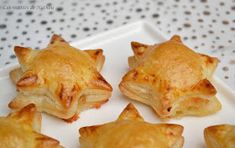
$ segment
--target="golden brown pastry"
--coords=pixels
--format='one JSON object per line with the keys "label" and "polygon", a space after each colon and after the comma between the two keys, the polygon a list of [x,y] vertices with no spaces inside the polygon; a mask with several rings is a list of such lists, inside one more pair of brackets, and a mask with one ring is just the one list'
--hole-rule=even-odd
{"label": "golden brown pastry", "polygon": [[183,44],[179,36],[175,35],[168,41],[159,44],[151,45],[146,45],[132,41],[131,45],[134,53],[134,56],[129,57],[129,65],[131,69],[123,78],[119,86],[122,93],[128,97],[146,104],[152,107],[160,118],[165,119],[187,115],[203,116],[214,113],[221,109],[221,105],[216,96],[216,90],[209,80],[210,80],[219,60],[216,58],[201,54],[195,52]]}
{"label": "golden brown pastry", "polygon": [[222,125],[216,125],[208,127],[204,130],[204,135],[206,143],[208,148],[235,148],[235,126],[233,125],[224,124]]}
{"label": "golden brown pastry", "polygon": [[183,127],[179,125],[173,124],[153,124],[145,122],[133,105],[129,104],[124,110],[116,121],[108,123],[102,125],[83,127],[79,129],[80,135],[80,139],[79,137],[81,148],[110,148],[108,147],[117,148],[154,148],[158,147],[165,148],[178,148],[182,147],[184,142],[184,138],[182,137]]}
{"label": "golden brown pastry", "polygon": [[6,117],[0,117],[0,148],[60,148],[59,141],[39,133],[41,128],[41,114],[36,110],[36,106],[34,104],[30,104],[25,107],[20,110],[21,111],[14,112],[10,114]]}
{"label": "golden brown pastry", "polygon": [[17,109],[34,102],[39,110],[55,116],[70,122],[77,120],[79,112],[87,108],[98,108],[110,98],[112,91],[112,87],[106,81],[99,72],[103,66],[104,60],[103,52],[101,49],[93,50],[87,50],[83,51],[72,47],[58,35],[54,35],[48,47],[42,50],[34,50],[24,47],[15,47],[15,52],[21,66],[18,68],[10,72],[10,77],[16,85],[18,93],[14,100],[10,102],[9,107],[13,109]]}

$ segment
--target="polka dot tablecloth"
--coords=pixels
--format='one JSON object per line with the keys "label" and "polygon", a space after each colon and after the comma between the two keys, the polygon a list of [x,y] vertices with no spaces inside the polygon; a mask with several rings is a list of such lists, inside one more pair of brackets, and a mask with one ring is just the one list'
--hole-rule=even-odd
{"label": "polka dot tablecloth", "polygon": [[177,34],[181,35],[186,44],[197,51],[209,54],[217,57],[221,60],[217,69],[216,74],[232,88],[235,89],[235,0],[173,0],[85,0],[78,1],[74,0],[23,0],[0,0],[0,67],[17,62],[16,56],[14,54],[13,49],[15,45],[31,47],[35,49],[39,49],[45,47],[52,34],[56,33],[61,35],[67,40],[71,42],[109,30],[128,23],[143,19],[152,23],[168,37]]}

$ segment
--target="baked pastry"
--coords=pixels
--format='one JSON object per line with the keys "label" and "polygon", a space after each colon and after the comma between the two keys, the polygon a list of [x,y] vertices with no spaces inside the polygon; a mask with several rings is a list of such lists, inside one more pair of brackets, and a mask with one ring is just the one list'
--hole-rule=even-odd
{"label": "baked pastry", "polygon": [[123,94],[128,97],[146,104],[152,107],[160,118],[166,119],[188,115],[202,116],[214,113],[221,109],[221,105],[216,96],[216,90],[210,81],[210,80],[219,60],[216,58],[201,54],[195,52],[183,44],[179,36],[175,35],[168,41],[159,44],[151,45],[147,45],[135,42],[131,43],[134,54],[134,56],[129,57],[129,67],[132,69],[123,77],[119,87]]}
{"label": "baked pastry", "polygon": [[48,47],[42,50],[33,50],[30,48],[16,46],[14,50],[19,61],[20,67],[10,72],[10,77],[16,85],[18,93],[14,100],[9,103],[9,107],[13,109],[18,109],[30,103],[34,103],[39,110],[70,122],[77,120],[79,112],[87,108],[98,108],[110,98],[112,91],[112,87],[102,76],[99,72],[103,66],[104,60],[103,52],[101,49],[93,50],[85,50],[85,51],[77,49],[71,46],[63,39],[57,35],[53,35]]}
{"label": "baked pastry", "polygon": [[6,117],[0,117],[0,147],[3,148],[17,148],[15,147],[24,148],[49,148],[60,148],[59,141],[39,133],[41,128],[41,115],[37,110],[35,105],[34,104],[30,104],[16,112],[11,113]]}
{"label": "baked pastry", "polygon": [[132,104],[128,104],[128,105],[120,115],[116,121],[108,123],[102,125],[83,127],[79,129],[80,135],[80,144],[81,148],[100,148],[98,147],[106,148],[110,147],[115,148],[130,148],[134,147],[143,148],[153,148],[157,147],[166,148],[181,148],[184,142],[184,138],[182,137],[183,127],[179,125],[173,124],[153,124],[145,122],[138,112]]}
{"label": "baked pastry", "polygon": [[233,125],[225,124],[221,124],[223,125],[216,125],[208,127],[204,130],[204,135],[206,143],[208,148],[234,148],[235,146],[235,126]]}

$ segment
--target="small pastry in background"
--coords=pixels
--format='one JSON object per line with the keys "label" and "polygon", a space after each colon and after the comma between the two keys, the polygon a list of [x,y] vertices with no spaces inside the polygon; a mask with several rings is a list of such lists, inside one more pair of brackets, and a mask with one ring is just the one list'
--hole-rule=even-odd
{"label": "small pastry in background", "polygon": [[18,109],[28,104],[33,103],[36,105],[39,110],[70,122],[75,121],[82,110],[90,108],[98,108],[111,97],[112,89],[111,85],[107,82],[99,72],[103,65],[105,60],[102,49],[92,50],[80,50],[73,47],[58,35],[53,35],[50,43],[45,49],[39,50],[33,50],[30,48],[16,46],[14,50],[19,61],[20,67],[11,71],[10,73],[10,77],[15,84],[18,92],[16,98],[9,103],[9,107],[13,109]]}
{"label": "small pastry in background", "polygon": [[3,148],[17,148],[15,147],[24,148],[61,148],[63,147],[59,145],[59,141],[39,133],[41,129],[41,113],[38,112],[35,105],[33,104],[29,104],[20,110],[9,114],[7,117],[0,117],[0,147]]}
{"label": "small pastry in background", "polygon": [[217,65],[219,59],[212,57],[197,53],[183,44],[179,36],[175,35],[168,41],[153,45],[147,45],[133,41],[131,44],[134,55],[128,58],[130,70],[123,78],[119,86],[122,93],[129,98],[135,100],[139,101],[152,107],[160,118],[167,119],[189,115],[198,116],[203,116],[215,113],[221,109],[221,105],[216,96],[216,88],[211,84],[210,80]]}
{"label": "small pastry in background", "polygon": [[83,127],[79,129],[80,137],[79,139],[81,148],[110,148],[108,147],[117,148],[132,148],[136,147],[151,148],[159,147],[164,148],[181,148],[184,142],[184,138],[182,137],[183,127],[179,125],[173,124],[154,124],[146,122],[144,120],[140,115],[136,109],[132,104],[128,104],[127,106],[120,115],[118,119],[114,122],[106,123],[102,125]]}
{"label": "small pastry in background", "polygon": [[205,140],[208,148],[235,148],[235,125],[223,124],[222,125],[218,125],[210,126],[206,128],[205,127],[204,134]]}

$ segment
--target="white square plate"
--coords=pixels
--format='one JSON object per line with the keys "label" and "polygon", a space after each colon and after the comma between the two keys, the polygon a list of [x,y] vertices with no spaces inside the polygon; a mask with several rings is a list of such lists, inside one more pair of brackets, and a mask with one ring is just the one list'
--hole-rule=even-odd
{"label": "white square plate", "polygon": [[[92,49],[103,48],[106,59],[102,74],[113,87],[113,94],[110,100],[99,109],[92,109],[82,112],[79,119],[71,124],[64,122],[64,121],[45,114],[43,114],[42,131],[43,134],[47,135],[59,140],[64,147],[73,148],[79,147],[79,135],[78,130],[80,127],[100,124],[116,120],[120,113],[129,102],[133,103],[147,122],[156,123],[161,123],[161,122],[150,107],[126,98],[121,93],[118,88],[118,85],[122,77],[128,70],[127,57],[133,54],[130,45],[130,41],[136,41],[148,44],[153,44],[166,40],[160,32],[153,28],[153,26],[145,22],[137,22],[104,33],[84,40],[73,43],[72,45],[81,49]],[[213,84],[214,83],[218,91],[217,95],[222,104],[222,110],[217,113],[216,114],[204,117],[184,117],[180,119],[170,120],[169,123],[176,123],[184,126],[184,134],[185,140],[184,147],[196,148],[205,147],[203,132],[204,128],[211,125],[227,123],[231,124],[235,124],[235,120],[234,116],[235,112],[235,93],[220,80],[214,76]],[[9,79],[8,74],[10,70],[11,70],[18,65],[11,65],[0,70],[0,116],[6,116],[10,111],[7,106],[10,101],[16,94],[15,87]]]}

